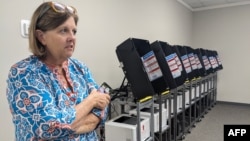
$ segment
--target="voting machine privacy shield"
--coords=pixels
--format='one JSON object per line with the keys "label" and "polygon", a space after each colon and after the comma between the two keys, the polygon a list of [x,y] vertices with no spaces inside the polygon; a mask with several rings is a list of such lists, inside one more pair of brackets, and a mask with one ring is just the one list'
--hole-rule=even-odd
{"label": "voting machine privacy shield", "polygon": [[207,73],[205,67],[204,60],[203,62],[202,55],[201,48],[198,48],[194,50],[196,54],[200,61],[201,69],[198,71],[200,71],[200,75],[203,77],[207,75]]}
{"label": "voting machine privacy shield", "polygon": [[218,63],[218,70],[222,70],[223,68],[223,66],[220,58],[217,51],[215,50],[213,50],[213,53]]}
{"label": "voting machine privacy shield", "polygon": [[190,63],[187,52],[186,47],[178,45],[176,45],[174,46],[175,50],[179,52],[182,63],[184,67],[185,72],[186,70],[187,79],[190,80],[194,79],[195,78],[195,74],[194,71],[192,71],[191,63]]}
{"label": "voting machine privacy shield", "polygon": [[148,40],[133,38],[129,38],[116,47],[116,52],[117,56],[120,63],[123,71],[128,81],[131,85],[131,87],[133,95],[136,99],[140,99],[145,97],[147,96],[151,96],[157,93],[161,93],[169,89],[169,87],[167,81],[163,76],[162,72],[160,68],[154,53],[151,48]]}
{"label": "voting machine privacy shield", "polygon": [[153,50],[155,54],[158,61],[160,67],[163,73],[163,76],[168,80],[169,88],[172,89],[173,89],[181,85],[185,82],[185,77],[184,79],[182,73],[183,69],[180,60],[176,52],[174,52],[171,46],[167,42],[159,41],[158,40],[152,43],[151,42],[151,47]]}
{"label": "voting machine privacy shield", "polygon": [[190,61],[191,69],[192,67],[192,72],[194,73],[194,77],[197,78],[201,76],[200,71],[200,66],[198,66],[198,62],[196,61],[200,61],[196,59],[196,52],[195,54],[194,49],[189,46],[185,46],[189,61]]}
{"label": "voting machine privacy shield", "polygon": [[172,45],[172,49],[174,53],[175,52],[177,55],[179,59],[178,64],[178,65],[181,70],[181,77],[182,75],[181,80],[182,78],[181,82],[186,83],[184,82],[188,81],[188,75],[185,68],[184,64],[181,58],[182,55],[181,54],[178,48],[181,46],[179,45]]}

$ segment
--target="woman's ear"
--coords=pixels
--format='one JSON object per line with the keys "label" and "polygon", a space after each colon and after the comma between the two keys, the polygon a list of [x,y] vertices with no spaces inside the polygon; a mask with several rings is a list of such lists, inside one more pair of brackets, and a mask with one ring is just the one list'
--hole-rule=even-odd
{"label": "woman's ear", "polygon": [[40,42],[41,43],[44,45],[46,45],[45,39],[44,36],[44,32],[40,30],[36,30],[36,36],[37,38]]}

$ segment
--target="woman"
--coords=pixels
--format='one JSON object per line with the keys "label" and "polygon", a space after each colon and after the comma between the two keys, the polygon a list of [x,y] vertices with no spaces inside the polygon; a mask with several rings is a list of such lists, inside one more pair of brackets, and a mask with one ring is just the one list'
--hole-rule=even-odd
{"label": "woman", "polygon": [[86,65],[75,59],[71,58],[75,48],[76,37],[78,17],[76,9],[73,7],[54,2],[44,2],[35,11],[31,19],[29,35],[29,48],[33,54],[27,58],[18,62],[11,67],[7,82],[7,97],[13,118],[13,122],[15,126],[15,135],[17,141],[31,141],[56,140],[73,141],[77,140],[86,141],[97,141],[98,139],[95,130],[99,124],[104,122],[106,113],[103,118],[102,110],[106,110],[110,100],[110,96],[97,91],[98,87]]}

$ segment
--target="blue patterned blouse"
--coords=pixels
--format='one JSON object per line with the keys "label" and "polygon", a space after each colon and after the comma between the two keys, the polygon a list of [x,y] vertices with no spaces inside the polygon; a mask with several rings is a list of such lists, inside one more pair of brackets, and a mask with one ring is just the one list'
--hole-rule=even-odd
{"label": "blue patterned blouse", "polygon": [[[45,64],[36,57],[35,56],[31,56],[12,66],[9,73],[7,83],[7,97],[12,115],[13,115],[13,122],[15,126],[15,135],[17,141],[43,141],[47,140],[62,141],[98,141],[97,133],[94,131],[84,134],[74,134],[70,127],[76,116],[76,112],[74,106],[78,104],[89,95],[92,89],[97,89],[98,87],[86,65],[79,61],[71,58],[63,63],[63,68],[66,73],[66,77],[74,91],[65,88],[58,74],[56,67]],[[100,116],[101,112],[99,109],[93,109],[92,111],[95,115]]]}

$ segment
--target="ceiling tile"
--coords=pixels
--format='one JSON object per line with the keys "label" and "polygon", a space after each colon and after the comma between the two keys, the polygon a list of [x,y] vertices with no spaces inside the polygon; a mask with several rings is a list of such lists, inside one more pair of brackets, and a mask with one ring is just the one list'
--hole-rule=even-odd
{"label": "ceiling tile", "polygon": [[221,5],[226,3],[226,0],[200,0],[203,5],[206,6],[210,6]]}
{"label": "ceiling tile", "polygon": [[189,8],[194,11],[197,11],[209,9],[225,7],[232,6],[241,5],[250,4],[250,0],[178,0],[179,2],[183,4]]}

